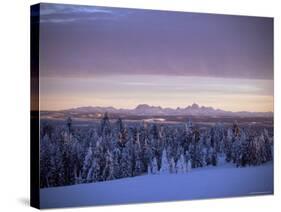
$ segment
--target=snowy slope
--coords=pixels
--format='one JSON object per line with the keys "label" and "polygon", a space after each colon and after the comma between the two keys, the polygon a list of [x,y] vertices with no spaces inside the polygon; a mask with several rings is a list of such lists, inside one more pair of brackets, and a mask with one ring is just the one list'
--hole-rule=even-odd
{"label": "snowy slope", "polygon": [[184,174],[151,175],[128,178],[104,182],[52,188],[41,189],[40,194],[41,204],[41,208],[82,206],[93,205],[118,204],[130,203],[149,202],[194,199],[210,198],[229,197],[249,195],[268,194],[273,194],[273,166],[271,162],[261,166],[241,168],[236,168],[231,165],[227,164],[217,167],[212,167],[193,169],[190,173]]}

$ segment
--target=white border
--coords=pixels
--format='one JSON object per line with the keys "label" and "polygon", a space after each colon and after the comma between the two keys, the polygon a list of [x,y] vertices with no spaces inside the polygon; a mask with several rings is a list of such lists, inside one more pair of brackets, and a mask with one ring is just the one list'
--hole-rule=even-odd
{"label": "white border", "polygon": [[[29,104],[30,97],[29,86],[29,13],[29,6],[39,2],[34,0],[27,1],[19,0],[12,0],[8,1],[1,1],[1,18],[0,45],[1,49],[0,90],[1,103],[0,116],[0,164],[0,194],[1,200],[0,211],[28,211],[33,209],[27,206],[29,198]],[[280,195],[280,159],[279,155],[280,143],[280,132],[276,129],[281,129],[280,122],[281,115],[280,110],[281,106],[280,101],[280,59],[281,36],[280,17],[280,4],[278,0],[202,0],[114,0],[110,1],[102,0],[49,0],[46,2],[107,6],[152,9],[173,10],[177,11],[200,12],[243,15],[264,16],[274,17],[275,37],[275,112],[275,196],[267,196],[219,199],[146,204],[100,207],[93,207],[70,209],[63,209],[60,211],[74,211],[81,210],[90,211],[94,210],[101,211],[120,211],[124,212],[152,210],[153,211],[208,211],[226,211],[230,212],[245,211],[277,211]]]}

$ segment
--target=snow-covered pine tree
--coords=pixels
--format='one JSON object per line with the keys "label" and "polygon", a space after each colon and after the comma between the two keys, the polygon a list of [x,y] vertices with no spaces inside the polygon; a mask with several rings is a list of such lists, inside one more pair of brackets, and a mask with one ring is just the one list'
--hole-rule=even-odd
{"label": "snow-covered pine tree", "polygon": [[190,158],[187,162],[186,167],[187,165],[186,171],[189,172],[190,172],[192,168],[192,163]]}
{"label": "snow-covered pine tree", "polygon": [[215,124],[213,137],[214,145],[213,147],[215,151],[217,154],[221,154],[223,150],[223,146],[222,139],[223,141],[224,128],[223,124],[219,122]]}
{"label": "snow-covered pine tree", "polygon": [[267,161],[271,161],[273,158],[273,138],[270,137],[267,129],[264,129],[264,133],[263,131],[265,141],[266,155],[266,159]]}
{"label": "snow-covered pine tree", "polygon": [[188,150],[186,150],[184,156],[185,156],[185,160],[186,162],[191,159],[191,156]]}
{"label": "snow-covered pine tree", "polygon": [[102,139],[103,138],[99,137],[96,142],[95,146],[93,150],[93,159],[95,160],[95,164],[96,162],[98,168],[94,169],[94,173],[93,173],[95,181],[99,181],[103,180],[102,177],[102,173],[105,166],[105,157],[104,150],[105,152],[103,145],[101,145]]}
{"label": "snow-covered pine tree", "polygon": [[40,138],[43,139],[46,134],[50,139],[51,139],[55,132],[54,127],[50,124],[47,122],[43,122],[42,120],[40,130]]}
{"label": "snow-covered pine tree", "polygon": [[150,142],[152,150],[153,156],[154,157],[156,157],[157,165],[159,168],[161,164],[161,153],[162,151],[160,141],[159,130],[156,124],[154,124],[151,126],[150,133]]}
{"label": "snow-covered pine tree", "polygon": [[[213,154],[212,150],[211,141],[211,136],[208,136],[205,141],[206,142],[205,147],[202,151],[205,153],[203,155],[204,159],[204,164],[203,166],[207,165],[207,166],[212,164],[212,152]],[[202,141],[201,142],[202,144]]]}
{"label": "snow-covered pine tree", "polygon": [[93,170],[92,175],[92,181],[95,182],[99,181],[100,177],[100,166],[96,158],[94,158],[92,165]]}
{"label": "snow-covered pine tree", "polygon": [[68,117],[66,121],[67,128],[69,135],[71,133],[72,129],[72,121],[71,117]]}
{"label": "snow-covered pine tree", "polygon": [[176,164],[176,173],[178,173],[182,174],[187,172],[187,171],[186,167],[187,168],[185,160],[183,155],[182,153],[179,159]]}
{"label": "snow-covered pine tree", "polygon": [[93,158],[92,163],[87,175],[86,181],[87,183],[96,182],[98,181],[100,177],[99,176],[100,172],[100,168],[98,163],[97,162],[96,158]]}
{"label": "snow-covered pine tree", "polygon": [[147,174],[150,175],[152,174],[152,172],[150,164],[148,164],[147,169]]}
{"label": "snow-covered pine tree", "polygon": [[50,153],[51,142],[49,137],[47,133],[46,133],[42,139],[40,141],[40,187],[42,188],[51,186],[50,185],[50,179],[51,175],[50,171],[51,167],[51,151]]}
{"label": "snow-covered pine tree", "polygon": [[132,176],[132,161],[130,155],[129,149],[127,143],[126,145],[122,150],[121,156],[120,165],[121,176],[124,177],[128,177]]}
{"label": "snow-covered pine tree", "polygon": [[251,137],[247,138],[246,139],[246,135],[243,133],[242,132],[241,141],[241,147],[239,161],[238,166],[242,166],[243,167],[247,165],[248,163],[249,165],[250,157],[250,153],[249,148]]}
{"label": "snow-covered pine tree", "polygon": [[101,120],[100,127],[100,133],[103,134],[109,134],[111,130],[110,123],[109,119],[108,114],[109,113],[105,112],[104,116]]}
{"label": "snow-covered pine tree", "polygon": [[169,163],[169,169],[170,173],[176,173],[175,161],[173,157],[172,157]]}
{"label": "snow-covered pine tree", "polygon": [[193,169],[194,168],[203,167],[205,164],[204,155],[205,157],[205,152],[203,150],[204,137],[202,135],[200,138],[200,135],[198,131],[196,131],[193,137],[193,138],[190,151],[189,151],[191,155],[191,160]]}
{"label": "snow-covered pine tree", "polygon": [[241,142],[240,135],[239,137],[238,135],[234,137],[234,142],[232,144],[232,148],[231,152],[232,158],[232,162],[235,164],[239,164],[240,157],[241,153]]}
{"label": "snow-covered pine tree", "polygon": [[141,175],[143,168],[143,166],[141,158],[141,153],[140,138],[140,134],[137,130],[136,135],[136,139],[134,145],[134,152],[135,162],[134,166],[133,175],[136,176]]}
{"label": "snow-covered pine tree", "polygon": [[182,146],[179,145],[181,144],[177,144],[176,147],[176,154],[174,158],[176,161],[180,159],[181,156],[184,152],[184,150]]}
{"label": "snow-covered pine tree", "polygon": [[262,132],[259,138],[259,164],[265,163],[267,160],[267,154],[266,145],[265,138],[263,134]]}
{"label": "snow-covered pine tree", "polygon": [[111,180],[115,179],[114,167],[112,155],[109,151],[108,156],[108,165],[109,169],[108,171],[108,175],[106,179],[107,180]]}
{"label": "snow-covered pine tree", "polygon": [[72,149],[71,150],[72,145],[73,137],[69,142],[65,143],[64,142],[61,146],[62,156],[61,161],[62,159],[63,172],[64,176],[63,177],[64,180],[63,185],[71,185],[75,183],[75,177],[73,172],[75,164],[74,163]]}
{"label": "snow-covered pine tree", "polygon": [[93,182],[93,177],[92,176],[93,172],[93,168],[92,165],[89,169],[86,179],[84,182],[90,183]]}
{"label": "snow-covered pine tree", "polygon": [[114,174],[114,178],[118,179],[122,177],[122,175],[120,167],[121,155],[122,157],[120,149],[118,146],[116,146],[113,151],[113,164]]}
{"label": "snow-covered pine tree", "polygon": [[109,180],[115,179],[114,178],[114,171],[113,160],[111,152],[108,150],[107,149],[105,156],[105,168],[103,169],[102,178],[104,181]]}
{"label": "snow-covered pine tree", "polygon": [[225,148],[225,143],[224,136],[222,136],[222,137],[218,144],[217,149],[218,149],[217,152],[220,156],[223,156],[225,152],[224,153],[225,149],[224,146]]}
{"label": "snow-covered pine tree", "polygon": [[89,146],[85,157],[82,170],[82,174],[83,182],[87,182],[87,180],[88,174],[92,165],[93,154],[92,150],[92,146]]}
{"label": "snow-covered pine tree", "polygon": [[185,125],[185,130],[189,136],[190,135],[193,133],[193,127],[194,127],[191,119],[189,119]]}
{"label": "snow-covered pine tree", "polygon": [[134,176],[138,176],[142,174],[142,163],[139,157],[137,157],[135,161],[134,174]]}
{"label": "snow-covered pine tree", "polygon": [[249,152],[248,164],[251,165],[258,165],[258,152],[259,150],[258,137],[254,136],[252,136],[250,141],[249,144],[248,152]]}
{"label": "snow-covered pine tree", "polygon": [[79,184],[83,183],[82,175],[82,171],[80,169],[79,173],[76,169],[78,168],[76,167],[75,166],[74,173],[75,179],[75,183],[73,184]]}
{"label": "snow-covered pine tree", "polygon": [[162,153],[161,165],[160,172],[162,174],[168,174],[169,172],[169,163],[168,161],[166,149],[164,149]]}
{"label": "snow-covered pine tree", "polygon": [[154,157],[152,162],[151,173],[154,174],[158,174],[158,165],[156,157]]}
{"label": "snow-covered pine tree", "polygon": [[73,168],[74,184],[77,184],[82,183],[82,171],[83,163],[85,155],[84,151],[84,147],[79,140],[75,138],[72,143],[71,146],[71,155],[70,155],[72,163]]}
{"label": "snow-covered pine tree", "polygon": [[118,132],[122,133],[124,130],[124,126],[123,122],[121,118],[118,118],[116,122],[116,128]]}
{"label": "snow-covered pine tree", "polygon": [[127,131],[125,125],[122,120],[123,119],[119,118],[118,119],[116,122],[116,129],[117,143],[121,149],[122,148],[126,146],[125,145],[127,137]]}
{"label": "snow-covered pine tree", "polygon": [[225,140],[226,144],[225,142],[225,147],[226,161],[229,162],[231,161],[232,157],[232,149],[233,137],[233,133],[232,129],[229,128],[227,131],[227,136]]}
{"label": "snow-covered pine tree", "polygon": [[62,137],[61,140],[58,140],[57,144],[52,144],[51,147],[50,156],[51,154],[51,164],[49,172],[51,177],[50,176],[49,182],[51,186],[59,186],[64,185],[64,169],[62,157]]}
{"label": "snow-covered pine tree", "polygon": [[145,138],[143,150],[144,153],[143,158],[144,164],[143,162],[144,166],[144,167],[147,171],[148,165],[150,165],[153,158],[152,148],[151,147],[149,143],[148,145],[148,140]]}

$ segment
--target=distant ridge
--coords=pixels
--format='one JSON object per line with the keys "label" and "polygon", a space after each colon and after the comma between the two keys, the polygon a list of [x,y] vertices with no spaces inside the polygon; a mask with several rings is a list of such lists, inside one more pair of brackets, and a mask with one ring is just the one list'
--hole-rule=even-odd
{"label": "distant ridge", "polygon": [[171,108],[163,108],[160,106],[153,106],[146,104],[141,104],[137,105],[134,109],[118,109],[113,107],[109,107],[91,106],[74,108],[60,111],[62,112],[89,113],[106,113],[104,112],[128,115],[149,116],[147,115],[154,116],[158,115],[167,116],[180,115],[203,116],[213,116],[217,117],[224,116],[252,117],[273,117],[273,112],[255,112],[241,111],[237,112],[227,111],[219,109],[214,109],[213,107],[205,106],[200,106],[194,102],[193,104],[188,106],[184,108],[179,107],[175,109]]}

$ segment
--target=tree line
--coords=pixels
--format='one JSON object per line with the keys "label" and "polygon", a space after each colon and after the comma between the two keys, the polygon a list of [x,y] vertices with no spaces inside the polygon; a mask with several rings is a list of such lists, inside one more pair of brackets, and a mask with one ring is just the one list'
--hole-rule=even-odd
{"label": "tree line", "polygon": [[273,160],[273,137],[271,137],[266,129],[261,131],[254,128],[245,129],[240,127],[235,121],[232,127],[226,127],[222,124],[215,124],[215,126],[204,129],[200,129],[192,124],[191,120],[183,124],[164,124],[148,123],[144,122],[140,123],[126,123],[120,118],[114,122],[110,122],[107,112],[99,123],[91,127],[75,127],[70,117],[67,119],[64,126],[54,126],[48,122],[42,124],[40,131],[40,184],[41,188],[104,181],[137,176],[145,174],[162,174],[175,173],[182,174],[190,172],[192,169],[207,166],[217,166],[219,161],[223,159],[228,163],[232,163],[239,167],[259,165],[269,161]]}

